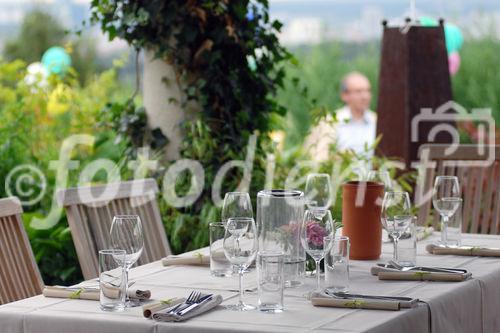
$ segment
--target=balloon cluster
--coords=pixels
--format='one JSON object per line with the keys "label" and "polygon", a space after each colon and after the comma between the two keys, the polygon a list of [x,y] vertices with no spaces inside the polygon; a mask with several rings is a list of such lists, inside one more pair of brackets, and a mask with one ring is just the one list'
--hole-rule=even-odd
{"label": "balloon cluster", "polygon": [[[48,86],[47,78],[51,75],[55,75],[62,77],[67,73],[71,65],[71,58],[67,51],[64,48],[56,46],[50,48],[44,53],[40,62],[34,62],[27,67],[27,73],[24,79],[25,83],[30,86],[33,92],[37,92],[40,88],[44,88]],[[54,116],[67,112],[70,108],[72,98],[71,97],[71,90],[68,86],[61,82],[59,82],[54,88],[47,91],[48,95],[46,110],[49,115]]]}
{"label": "balloon cluster", "polygon": [[54,74],[62,77],[66,74],[71,66],[71,58],[67,51],[63,48],[58,46],[54,46],[46,50],[42,57],[41,62],[34,62],[27,67],[27,74],[25,78],[25,82],[30,85],[36,84],[41,87],[46,86],[46,80],[49,75]]}
{"label": "balloon cluster", "polygon": [[[462,46],[464,41],[463,36],[459,28],[455,25],[446,23],[444,26],[445,40],[448,57],[449,70],[451,75],[455,75],[460,67],[460,58],[459,51]],[[420,17],[419,21],[422,26],[437,26],[439,25],[438,21],[432,18],[428,17]]]}

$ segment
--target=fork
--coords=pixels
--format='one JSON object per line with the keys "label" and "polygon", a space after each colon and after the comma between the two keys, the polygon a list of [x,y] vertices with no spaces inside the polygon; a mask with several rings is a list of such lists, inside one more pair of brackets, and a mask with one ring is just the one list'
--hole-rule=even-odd
{"label": "fork", "polygon": [[464,273],[464,271],[460,269],[444,268],[432,267],[412,266],[409,267],[403,266],[399,264],[393,260],[389,260],[389,264],[399,270],[404,272],[414,270],[419,270],[435,272],[450,273]]}
{"label": "fork", "polygon": [[179,312],[193,304],[197,302],[201,295],[201,293],[202,292],[192,291],[188,297],[185,302],[179,304],[169,311],[169,313],[175,313]]}

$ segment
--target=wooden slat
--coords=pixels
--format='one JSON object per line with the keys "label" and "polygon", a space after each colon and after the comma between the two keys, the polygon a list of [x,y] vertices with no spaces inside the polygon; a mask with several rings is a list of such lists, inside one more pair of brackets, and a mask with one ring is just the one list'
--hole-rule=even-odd
{"label": "wooden slat", "polygon": [[[419,157],[423,151],[429,150],[429,159],[432,160],[441,159],[445,159],[449,161],[480,161],[484,160],[489,156],[485,155],[481,155],[479,151],[478,146],[474,144],[461,144],[454,152],[449,155],[445,153],[450,146],[449,144],[422,144],[419,149]],[[498,145],[492,147],[494,152],[493,159],[498,159],[500,155],[500,146]],[[492,146],[490,146],[486,146],[488,150]]]}
{"label": "wooden slat", "polygon": [[0,305],[5,303],[40,294],[43,287],[43,282],[32,252],[21,218],[22,208],[17,198],[0,199],[0,206],[4,208],[0,212]]}
{"label": "wooden slat", "polygon": [[16,197],[10,197],[8,198],[0,199],[0,216],[8,216],[20,214],[23,212],[21,204],[18,198]]}
{"label": "wooden slat", "polygon": [[156,195],[159,191],[156,181],[150,178],[116,183],[110,183],[102,185],[76,187],[57,191],[57,197],[58,203],[62,206],[67,206],[77,204],[98,204],[106,201],[147,195],[151,197],[156,197]]}
{"label": "wooden slat", "polygon": [[[70,227],[80,263],[85,279],[96,278],[98,273],[98,260],[97,251],[102,248],[111,246],[109,234],[112,218],[116,215],[139,215],[142,221],[145,240],[143,253],[136,264],[142,265],[160,259],[171,253],[159,212],[158,205],[155,198],[158,188],[154,179],[142,180],[111,184],[112,189],[119,189],[115,198],[104,195],[100,197],[104,202],[94,201],[89,198],[79,198],[79,188],[60,191],[58,195],[68,214],[68,222],[71,218]],[[101,194],[105,186],[96,186],[97,190],[86,188],[86,192]],[[125,238],[131,235],[124,235]]]}
{"label": "wooden slat", "polygon": [[491,208],[493,197],[493,190],[495,182],[495,173],[496,165],[494,164],[490,167],[486,168],[485,173],[485,188],[482,194],[484,197],[484,209],[481,210],[482,214],[481,219],[481,229],[482,233],[486,234],[491,232],[491,224],[492,206]]}
{"label": "wooden slat", "polygon": [[485,173],[485,168],[476,168],[476,180],[473,185],[473,189],[474,195],[472,201],[472,218],[475,223],[477,223],[477,230],[483,234],[487,232],[484,231],[480,228],[482,224],[480,220],[481,207],[483,204],[482,200],[483,186],[484,179]]}
{"label": "wooden slat", "polygon": [[494,227],[491,228],[493,229],[495,234],[500,234],[500,165],[497,165],[496,175],[496,179],[495,196],[494,203],[492,208],[493,214],[492,222],[494,226]]}
{"label": "wooden slat", "polygon": [[[444,154],[449,145],[431,144],[425,144],[420,147],[420,154],[425,151],[428,152],[429,162],[437,162],[436,173],[431,179],[425,179],[423,182],[426,187],[430,185],[436,175],[446,174],[457,176],[461,185],[463,201],[463,218],[462,231],[500,234],[500,168],[499,164],[500,156],[500,146],[488,146],[489,152],[494,150],[494,156],[492,155],[495,165],[488,164],[485,162],[491,162],[491,158],[487,155],[481,155],[477,145],[461,145],[450,155]],[[427,219],[422,214],[429,214],[432,203],[429,202],[419,208],[419,221]],[[438,225],[438,216],[434,212],[434,224]]]}

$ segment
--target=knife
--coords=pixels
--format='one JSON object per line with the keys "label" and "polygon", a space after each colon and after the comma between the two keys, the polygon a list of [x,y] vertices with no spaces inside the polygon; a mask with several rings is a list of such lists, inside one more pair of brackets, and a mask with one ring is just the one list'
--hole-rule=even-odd
{"label": "knife", "polygon": [[196,308],[201,305],[207,302],[212,299],[213,294],[209,294],[205,296],[204,296],[197,302],[182,310],[178,312],[176,312],[176,314],[182,316]]}

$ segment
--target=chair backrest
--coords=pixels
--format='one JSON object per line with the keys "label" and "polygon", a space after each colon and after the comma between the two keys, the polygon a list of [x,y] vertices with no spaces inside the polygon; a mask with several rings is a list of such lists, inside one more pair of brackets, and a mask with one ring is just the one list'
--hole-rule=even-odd
{"label": "chair backrest", "polygon": [[23,211],[19,200],[15,197],[8,197],[10,198],[0,199],[0,305],[17,300],[41,294],[43,289],[43,282],[30,245],[21,217]]}
{"label": "chair backrest", "polygon": [[170,248],[160,214],[156,198],[158,187],[155,179],[142,179],[94,186],[78,187],[58,191],[57,195],[59,204],[65,208],[75,247],[83,274],[85,279],[90,279],[98,276],[98,251],[111,247],[109,234],[112,220],[115,215],[138,215],[143,223],[144,247],[142,254],[137,263],[139,265],[158,260],[170,254]]}
{"label": "chair backrest", "polygon": [[[423,158],[434,164],[419,173],[419,178],[416,189],[416,193],[431,193],[436,175],[453,175],[458,177],[461,187],[463,201],[462,206],[462,232],[490,234],[500,234],[500,146],[461,145],[453,152],[448,152],[449,145],[433,144],[425,144],[420,147],[419,154],[422,162]],[[419,225],[429,222],[432,200],[427,200],[419,207]],[[439,214],[433,214],[432,220],[435,227],[439,225]],[[486,161],[485,150],[495,154],[491,158],[491,163]]]}

